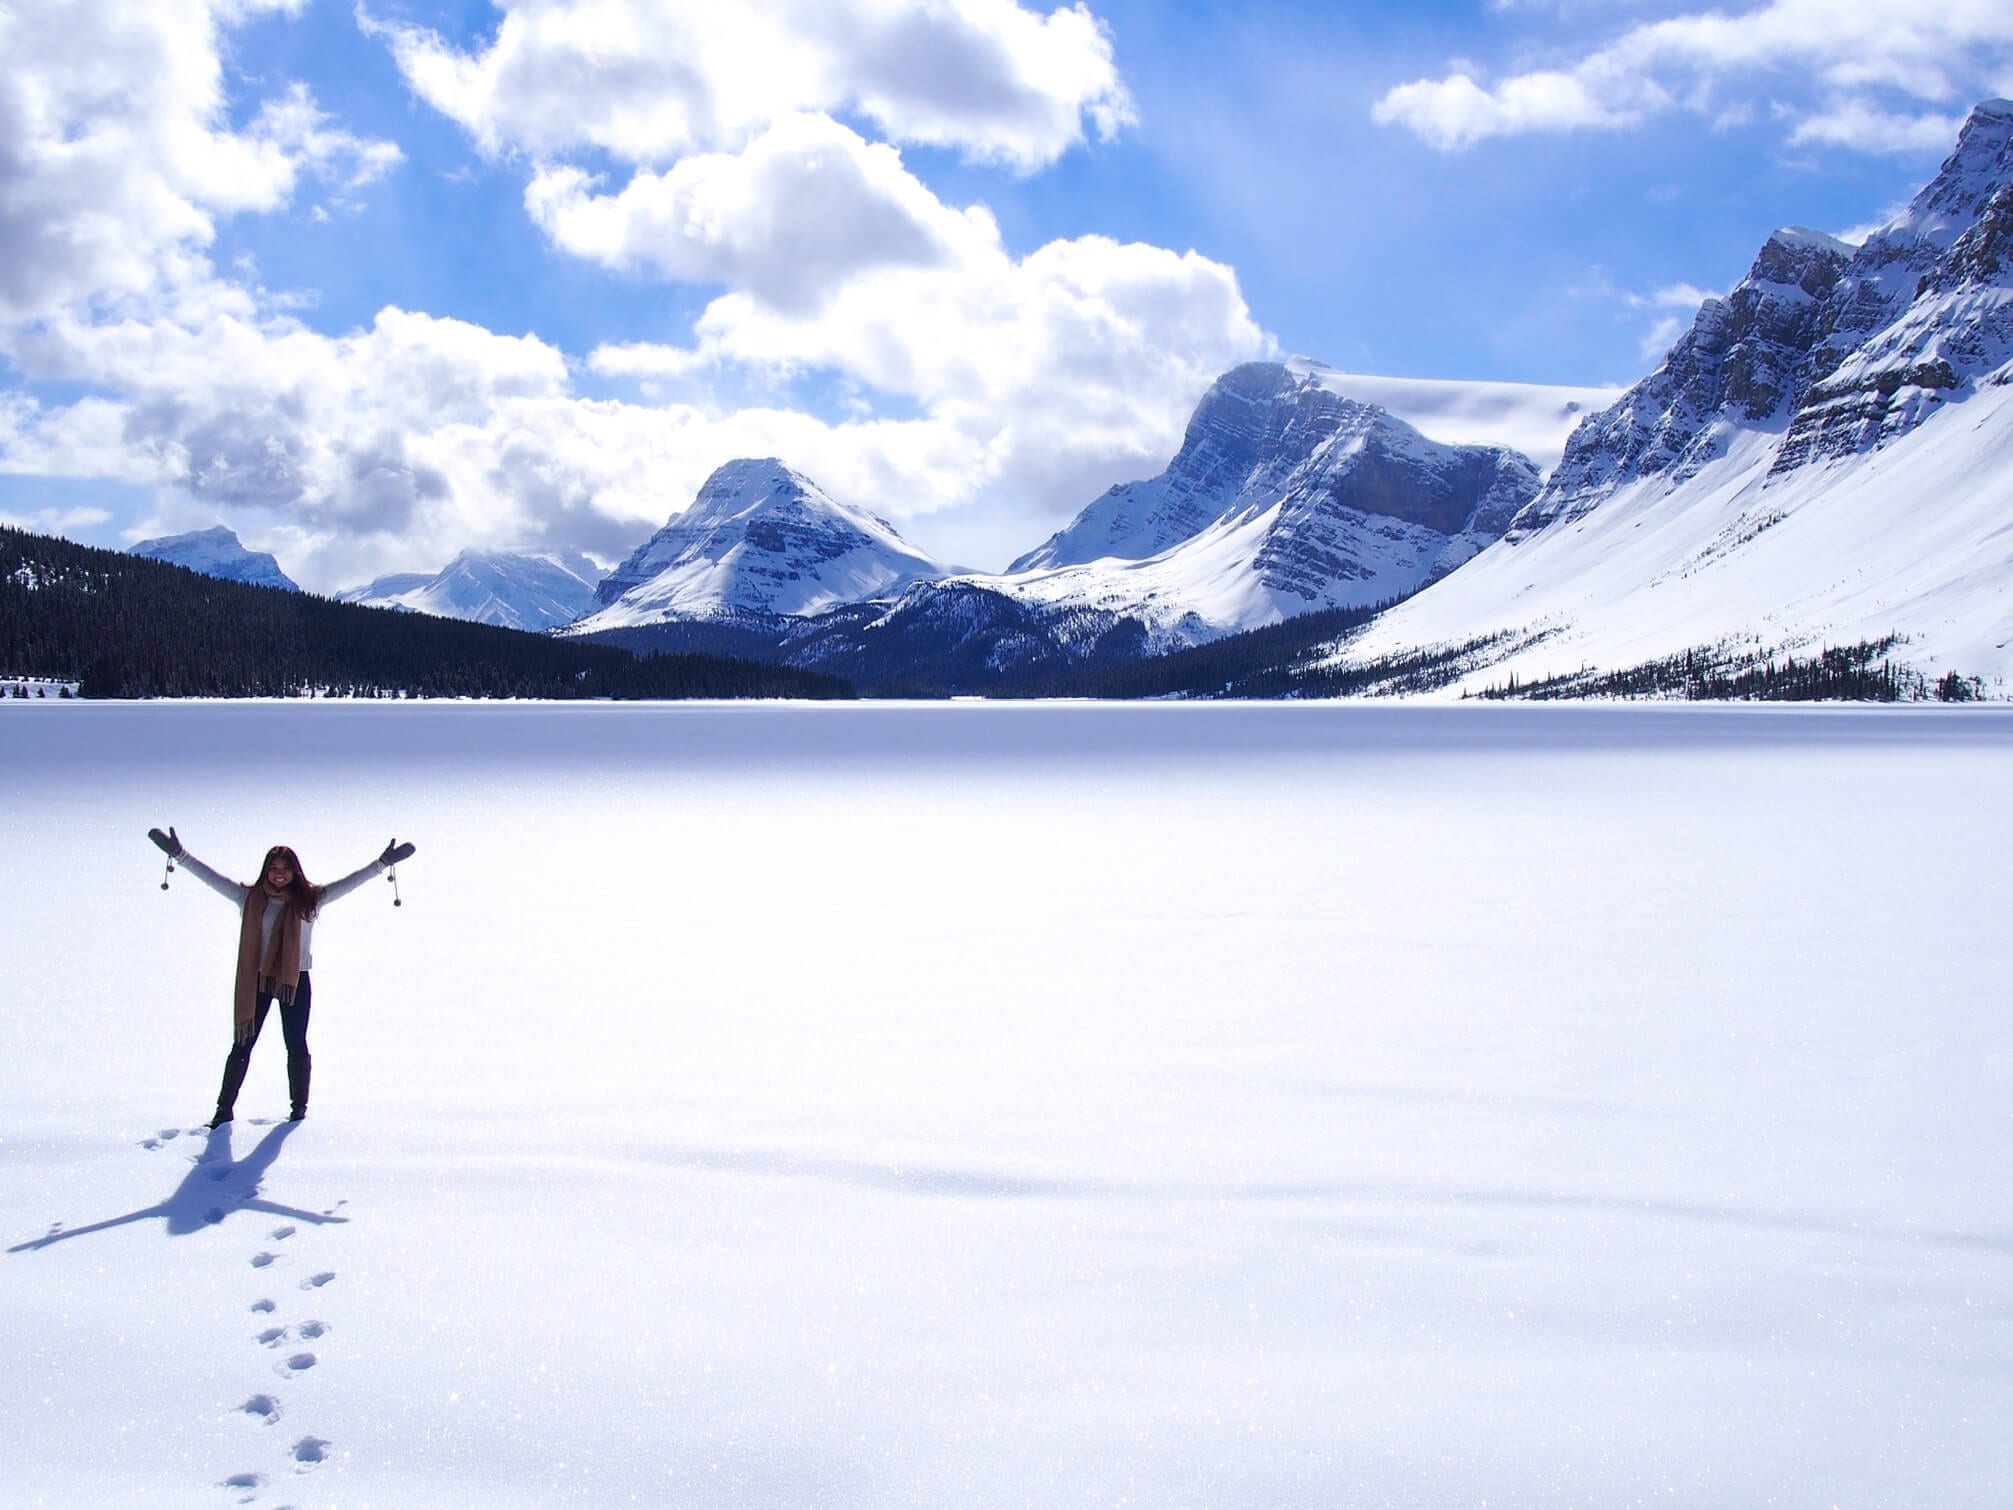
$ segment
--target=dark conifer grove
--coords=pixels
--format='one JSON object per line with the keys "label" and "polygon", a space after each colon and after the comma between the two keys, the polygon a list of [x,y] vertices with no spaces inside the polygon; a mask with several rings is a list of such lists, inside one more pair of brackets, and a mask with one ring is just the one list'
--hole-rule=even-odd
{"label": "dark conifer grove", "polygon": [[[1586,671],[1521,683],[1513,674],[1505,684],[1490,686],[1478,695],[1484,698],[1543,700],[1591,697],[1777,701],[1850,700],[1888,702],[1924,696],[1921,677],[1890,659],[1899,637],[1892,635],[1847,646],[1827,647],[1805,660],[1706,646],[1625,669],[1606,672]],[[1936,689],[1936,695],[1950,701],[1973,684],[1954,674]]]}
{"label": "dark conifer grove", "polygon": [[700,655],[650,655],[457,620],[339,603],[318,596],[219,580],[168,564],[0,526],[0,673],[74,680],[85,698],[180,697],[400,696],[551,699],[624,698],[850,697],[853,688],[838,678],[781,667]]}

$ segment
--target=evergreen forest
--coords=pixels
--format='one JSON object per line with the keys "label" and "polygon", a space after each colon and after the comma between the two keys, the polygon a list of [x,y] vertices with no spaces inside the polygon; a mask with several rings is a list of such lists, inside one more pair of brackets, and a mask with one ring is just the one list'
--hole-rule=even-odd
{"label": "evergreen forest", "polygon": [[315,595],[220,580],[167,564],[0,525],[0,674],[76,681],[83,698],[348,696],[572,699],[827,698],[852,696],[850,684],[834,676],[699,654],[649,654],[456,620],[335,602]]}

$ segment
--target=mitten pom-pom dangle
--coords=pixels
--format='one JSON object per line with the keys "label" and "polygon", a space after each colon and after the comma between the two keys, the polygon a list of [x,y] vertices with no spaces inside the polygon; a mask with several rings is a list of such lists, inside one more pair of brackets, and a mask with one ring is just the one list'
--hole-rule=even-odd
{"label": "mitten pom-pom dangle", "polygon": [[168,876],[175,871],[174,859],[182,852],[182,846],[172,825],[165,834],[157,828],[148,830],[148,838],[166,855],[166,865],[160,889],[169,890]]}
{"label": "mitten pom-pom dangle", "polygon": [[402,907],[402,899],[399,895],[396,871],[396,865],[416,852],[416,847],[411,843],[400,844],[394,836],[378,859],[386,866],[386,878],[394,887],[394,907]]}

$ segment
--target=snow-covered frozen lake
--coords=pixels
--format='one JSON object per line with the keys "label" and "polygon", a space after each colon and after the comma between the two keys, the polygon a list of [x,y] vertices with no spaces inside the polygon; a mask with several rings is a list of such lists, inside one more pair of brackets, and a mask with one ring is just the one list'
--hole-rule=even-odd
{"label": "snow-covered frozen lake", "polygon": [[[0,706],[0,1337],[0,1498],[11,1504],[942,1506],[1996,1506],[2013,1491],[2013,714],[2003,710],[1359,707],[47,705]],[[399,910],[382,882],[332,905],[315,933],[312,1114],[290,1129],[277,1021],[267,1025],[233,1129],[202,1133],[228,1039],[235,914],[186,874],[164,895],[147,827],[174,823],[195,854],[242,878],[281,840],[326,880],[411,837]]]}

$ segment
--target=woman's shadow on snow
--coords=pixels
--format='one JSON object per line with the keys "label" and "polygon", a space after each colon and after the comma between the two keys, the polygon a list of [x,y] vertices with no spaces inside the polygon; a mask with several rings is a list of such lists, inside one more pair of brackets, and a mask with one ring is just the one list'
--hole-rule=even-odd
{"label": "woman's shadow on snow", "polygon": [[286,1121],[275,1125],[242,1160],[231,1158],[231,1123],[210,1131],[204,1148],[176,1189],[155,1205],[76,1228],[55,1227],[42,1237],[8,1248],[9,1254],[40,1249],[65,1240],[142,1221],[162,1219],[169,1236],[186,1235],[223,1221],[232,1211],[252,1211],[317,1224],[343,1223],[348,1219],[326,1213],[312,1213],[264,1199],[259,1194],[264,1175],[276,1161],[285,1142],[300,1124]]}

